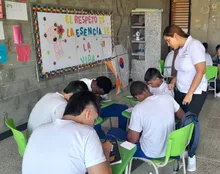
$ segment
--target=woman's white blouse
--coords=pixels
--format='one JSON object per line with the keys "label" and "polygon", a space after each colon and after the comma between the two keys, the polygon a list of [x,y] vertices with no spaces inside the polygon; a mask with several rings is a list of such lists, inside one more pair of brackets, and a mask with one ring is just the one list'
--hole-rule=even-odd
{"label": "woman's white blouse", "polygon": [[[192,38],[193,37],[189,36],[186,41],[186,42],[182,48],[180,48],[177,56],[175,62],[175,68],[177,71],[177,80],[176,84],[179,91],[183,93],[187,93],[188,92],[194,78],[196,74],[196,70],[195,65],[199,63],[204,62],[206,61],[205,56],[205,49],[201,42]],[[201,94],[203,90],[204,91],[207,91],[207,81],[205,75],[204,75],[201,81],[201,82],[195,91],[194,94]]]}

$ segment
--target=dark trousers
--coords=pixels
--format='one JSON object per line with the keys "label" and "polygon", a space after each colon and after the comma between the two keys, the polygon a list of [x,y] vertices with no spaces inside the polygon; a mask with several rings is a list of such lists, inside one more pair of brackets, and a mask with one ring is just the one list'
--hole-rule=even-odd
{"label": "dark trousers", "polygon": [[[107,132],[106,139],[109,140],[125,141],[127,141],[127,131],[117,128],[112,128]],[[141,146],[139,142],[136,143],[137,149],[133,157],[143,158],[152,159],[154,159],[146,156],[141,148]]]}
{"label": "dark trousers", "polygon": [[[122,112],[127,109],[128,109],[128,106],[126,105],[118,104],[114,104],[112,105],[111,105],[105,108],[101,109],[101,111],[100,115],[102,118],[109,117],[118,117],[118,127],[121,129],[126,130],[127,122],[127,118],[122,115]],[[100,139],[105,139],[105,132],[102,130],[101,125],[95,125],[94,128],[96,131]]]}
{"label": "dark trousers", "polygon": [[190,104],[188,105],[184,105],[182,104],[184,97],[185,99],[186,93],[183,93],[178,90],[174,90],[175,92],[175,99],[180,106],[182,108],[184,112],[188,112],[189,111],[196,114],[198,116],[203,106],[207,96],[207,92],[204,92],[203,90],[202,94],[193,94],[192,100]]}

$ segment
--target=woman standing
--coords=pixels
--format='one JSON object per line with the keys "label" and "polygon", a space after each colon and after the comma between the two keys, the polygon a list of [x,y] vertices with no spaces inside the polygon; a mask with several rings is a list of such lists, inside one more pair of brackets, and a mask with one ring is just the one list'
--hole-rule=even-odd
{"label": "woman standing", "polygon": [[[169,85],[169,89],[173,89],[176,84],[177,89],[175,92],[175,99],[180,105],[185,112],[190,111],[198,115],[202,108],[206,98],[207,86],[207,81],[205,75],[206,70],[205,49],[201,42],[193,38],[184,32],[180,27],[175,25],[172,25],[167,27],[164,31],[163,35],[168,45],[174,49],[174,50],[179,49],[176,58],[174,65],[176,72],[170,84]],[[188,162],[187,171],[196,171],[196,160],[195,155],[191,158],[188,158]]]}

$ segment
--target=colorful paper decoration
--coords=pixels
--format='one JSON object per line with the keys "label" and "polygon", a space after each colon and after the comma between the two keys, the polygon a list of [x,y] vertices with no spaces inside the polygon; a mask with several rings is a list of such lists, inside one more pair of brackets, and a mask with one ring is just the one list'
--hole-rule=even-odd
{"label": "colorful paper decoration", "polygon": [[6,45],[4,44],[0,44],[0,63],[3,63],[8,62],[8,58],[7,54]]}
{"label": "colorful paper decoration", "polygon": [[23,38],[21,33],[20,26],[19,25],[15,25],[11,27],[13,28],[13,34],[14,44],[22,44],[23,42]]}
{"label": "colorful paper decoration", "polygon": [[114,59],[111,60],[107,62],[106,63],[109,68],[115,76],[116,78],[116,93],[117,95],[124,91],[125,87],[127,87],[129,83],[128,84],[129,78],[129,65],[128,54],[124,47],[121,45],[116,45],[114,49],[113,54]]}
{"label": "colorful paper decoration", "polygon": [[26,62],[30,60],[30,46],[26,44],[22,45],[18,45],[16,46],[17,58],[19,62]]}
{"label": "colorful paper decoration", "polygon": [[26,3],[22,3],[10,1],[5,1],[6,17],[7,19],[12,20],[23,20],[27,21],[28,20],[27,9],[27,5]]}
{"label": "colorful paper decoration", "polygon": [[0,0],[0,16],[1,20],[3,17],[2,4],[2,0]]}
{"label": "colorful paper decoration", "polygon": [[4,29],[3,25],[3,21],[0,21],[0,40],[5,40]]}

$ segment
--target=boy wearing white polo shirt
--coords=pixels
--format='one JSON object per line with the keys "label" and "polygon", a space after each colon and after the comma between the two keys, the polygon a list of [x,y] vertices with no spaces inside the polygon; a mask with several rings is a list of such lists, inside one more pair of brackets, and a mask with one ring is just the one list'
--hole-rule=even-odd
{"label": "boy wearing white polo shirt", "polygon": [[61,93],[55,92],[57,93],[49,93],[44,96],[37,102],[32,111],[29,117],[28,124],[28,131],[30,135],[38,126],[39,126],[43,124],[52,122],[58,118],[62,118],[67,102],[72,95],[74,93],[83,90],[88,90],[88,89],[85,83],[80,81],[71,81]]}
{"label": "boy wearing white polo shirt", "polygon": [[175,115],[180,119],[183,117],[184,113],[177,102],[168,94],[162,95],[152,95],[149,90],[146,84],[140,81],[137,81],[132,83],[130,90],[131,95],[141,102],[133,108],[130,122],[129,127],[128,134],[124,131],[118,129],[118,130],[111,129],[108,133],[108,137],[114,136],[121,140],[127,140],[133,143],[137,143],[137,150],[133,157],[148,158],[157,158],[164,157],[166,152],[167,142],[168,137],[171,132],[175,129]]}
{"label": "boy wearing white polo shirt", "polygon": [[[103,76],[100,76],[95,79],[92,79],[84,78],[80,80],[86,83],[89,90],[105,99],[109,98],[108,97],[107,95],[112,89],[112,84],[111,80],[107,77]],[[122,117],[122,112],[127,109],[128,109],[128,107],[127,105],[119,104],[113,104],[109,106],[101,109],[100,116],[103,117],[117,117],[118,119],[118,127],[124,130],[126,130],[127,122],[127,118],[123,116]],[[101,139],[103,139],[105,138],[105,134],[103,130],[101,129],[101,125],[97,125],[94,127],[98,134]]]}
{"label": "boy wearing white polo shirt", "polygon": [[159,95],[168,94],[173,97],[174,97],[174,93],[173,90],[169,90],[168,87],[168,85],[163,80],[163,78],[161,74],[158,69],[154,68],[150,68],[146,71],[144,79],[148,86],[150,91],[153,95]]}
{"label": "boy wearing white polo shirt", "polygon": [[88,91],[82,91],[74,94],[70,99],[66,107],[63,119],[58,119],[52,123],[42,125],[35,130],[29,140],[23,159],[22,170],[22,174],[85,174],[88,170],[88,174],[111,174],[111,167],[107,164],[105,154],[108,158],[112,147],[111,143],[107,142],[102,146],[100,141],[93,127],[94,123],[98,116],[99,104],[96,96],[92,93]]}
{"label": "boy wearing white polo shirt", "polygon": [[164,76],[167,77],[171,77],[172,75],[172,67],[174,55],[174,50],[171,50],[168,54],[165,60],[164,67]]}
{"label": "boy wearing white polo shirt", "polygon": [[205,52],[206,50],[205,54],[206,66],[213,66],[213,62],[211,57],[209,53],[207,51],[208,47],[208,43],[204,42],[203,45],[205,48]]}

